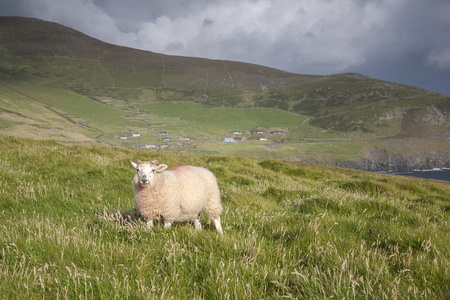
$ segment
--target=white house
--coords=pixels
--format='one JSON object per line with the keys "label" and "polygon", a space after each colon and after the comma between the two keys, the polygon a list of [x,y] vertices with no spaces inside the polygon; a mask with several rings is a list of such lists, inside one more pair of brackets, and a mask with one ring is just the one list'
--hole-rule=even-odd
{"label": "white house", "polygon": [[230,143],[238,143],[238,141],[232,138],[225,138],[221,141],[225,142]]}

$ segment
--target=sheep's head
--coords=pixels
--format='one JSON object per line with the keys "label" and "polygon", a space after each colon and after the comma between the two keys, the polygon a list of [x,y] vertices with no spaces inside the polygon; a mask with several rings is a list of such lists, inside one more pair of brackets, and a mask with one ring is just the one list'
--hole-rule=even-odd
{"label": "sheep's head", "polygon": [[157,165],[159,161],[155,160],[149,162],[145,161],[136,160],[136,162],[134,162],[130,161],[132,165],[136,170],[138,176],[139,184],[144,187],[151,183],[152,180],[155,172],[158,173],[164,171],[167,167],[167,165],[163,164]]}

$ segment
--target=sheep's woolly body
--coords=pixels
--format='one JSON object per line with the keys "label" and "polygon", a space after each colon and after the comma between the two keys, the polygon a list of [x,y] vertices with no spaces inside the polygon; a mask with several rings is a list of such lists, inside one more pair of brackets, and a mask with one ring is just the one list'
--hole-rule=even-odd
{"label": "sheep's woolly body", "polygon": [[[148,222],[149,226],[152,226],[152,220],[157,219],[162,219],[167,226],[176,221],[194,221],[195,229],[200,229],[200,212],[203,210],[214,221],[217,231],[222,232],[220,221],[220,215],[222,212],[222,206],[220,200],[220,194],[215,176],[208,170],[204,168],[191,166],[180,166],[170,170],[158,171],[158,168],[165,165],[156,166],[157,162],[143,162],[137,161],[137,164],[133,164],[138,171],[133,179],[134,189],[134,198],[136,207]],[[149,179],[149,183],[145,185],[141,184],[141,179],[139,175],[139,168],[151,168],[153,174]]]}

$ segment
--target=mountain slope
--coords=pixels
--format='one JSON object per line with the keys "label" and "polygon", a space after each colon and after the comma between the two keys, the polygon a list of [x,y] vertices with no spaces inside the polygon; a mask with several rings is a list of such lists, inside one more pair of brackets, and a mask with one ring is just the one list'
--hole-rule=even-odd
{"label": "mountain slope", "polygon": [[[301,82],[320,77],[320,76],[299,75],[281,71],[257,65],[227,61],[171,56],[156,53],[117,46],[102,42],[70,28],[55,23],[47,22],[36,19],[13,17],[0,17],[0,25],[2,32],[0,36],[0,44],[6,49],[19,56],[60,57],[94,60],[99,61],[103,67],[112,72],[118,71],[134,73],[133,77],[145,76],[149,72],[158,75],[154,76],[147,76],[146,86],[173,88],[184,88],[205,90],[229,87],[266,86],[276,86]],[[139,85],[129,86],[129,82],[116,79],[113,85],[132,87],[139,87]],[[84,78],[88,83],[91,78]]]}
{"label": "mountain slope", "polygon": [[[166,55],[107,44],[61,25],[30,18],[0,17],[0,120],[0,133],[56,139],[66,142],[79,142],[94,141],[125,146],[150,146],[177,148],[178,137],[192,136],[190,144],[177,150],[242,155],[270,156],[290,160],[304,160],[351,166],[367,169],[367,161],[377,169],[402,165],[408,168],[450,166],[450,97],[414,87],[379,80],[359,74],[339,74],[327,76],[300,75],[251,64],[237,62]],[[234,136],[229,131],[242,131],[247,134],[236,136],[241,145],[222,145],[221,138]],[[181,101],[197,103],[187,110],[159,107]],[[246,112],[249,117],[240,117],[233,109],[260,109]],[[380,163],[378,150],[386,152],[391,161]],[[31,110],[17,104],[19,100],[28,102],[32,101],[35,109]],[[142,137],[122,142],[118,137],[129,136],[135,132]],[[170,139],[164,141],[156,135],[160,131],[169,132]],[[263,130],[263,137],[248,133],[253,129]],[[204,118],[219,113],[218,108],[222,108],[220,117]],[[285,119],[289,122],[273,122],[272,118]],[[284,132],[280,135],[269,134],[276,131]],[[225,118],[228,122],[214,123]],[[287,112],[280,115],[276,110]],[[79,136],[72,136],[75,130]],[[427,153],[433,153],[432,160]],[[264,117],[268,113],[274,117]],[[415,163],[413,157],[419,157]]]}

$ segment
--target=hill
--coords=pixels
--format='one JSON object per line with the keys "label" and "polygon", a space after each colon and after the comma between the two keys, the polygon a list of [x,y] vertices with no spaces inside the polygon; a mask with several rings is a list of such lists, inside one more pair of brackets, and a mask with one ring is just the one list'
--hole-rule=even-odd
{"label": "hill", "polygon": [[[42,298],[116,298],[148,299],[165,298],[194,299],[266,299],[289,298],[318,299],[447,299],[450,295],[450,231],[450,183],[399,176],[385,175],[298,162],[284,162],[267,159],[216,157],[201,157],[163,151],[133,150],[103,145],[64,146],[53,141],[40,141],[0,136],[0,220],[0,296],[5,299]],[[167,230],[159,223],[149,231],[134,210],[131,178],[135,172],[128,161],[136,159],[156,159],[173,167],[184,163],[208,167],[217,176],[224,206],[222,221],[225,233],[222,237],[215,232],[214,225],[206,223],[202,231],[196,232],[191,224],[178,224]]]}
{"label": "hill", "polygon": [[[41,57],[66,58],[68,63],[72,59],[95,61],[101,66],[100,75],[95,64],[90,71],[86,65],[65,66],[65,74],[48,74],[46,68],[39,74],[41,61],[34,62],[30,60],[30,67],[36,66],[35,72],[27,75],[34,76],[50,76],[61,75],[60,81],[70,88],[86,89],[85,92],[95,92],[95,87],[111,87],[138,88],[145,86],[160,88],[207,91],[228,88],[274,86],[297,83],[322,77],[318,76],[293,74],[270,68],[251,64],[228,61],[172,56],[117,46],[99,41],[72,29],[55,23],[47,22],[36,19],[15,17],[0,17],[0,26],[2,30],[0,36],[0,44],[17,56],[31,58]],[[83,71],[86,72],[77,78],[82,82],[70,82],[70,72]],[[59,63],[64,64],[64,60]]]}
{"label": "hill", "polygon": [[[266,157],[288,160],[309,161],[369,170],[400,170],[450,167],[450,98],[436,93],[410,86],[382,81],[359,74],[339,74],[327,76],[299,75],[247,63],[165,55],[108,44],[61,25],[35,19],[0,16],[0,134],[55,140],[67,143],[101,143],[129,147],[166,148],[187,153]],[[223,144],[223,138],[233,139],[239,143]],[[163,137],[158,135],[161,131],[168,134]],[[251,130],[258,130],[263,134],[256,134]],[[189,141],[179,139],[188,137]]]}

